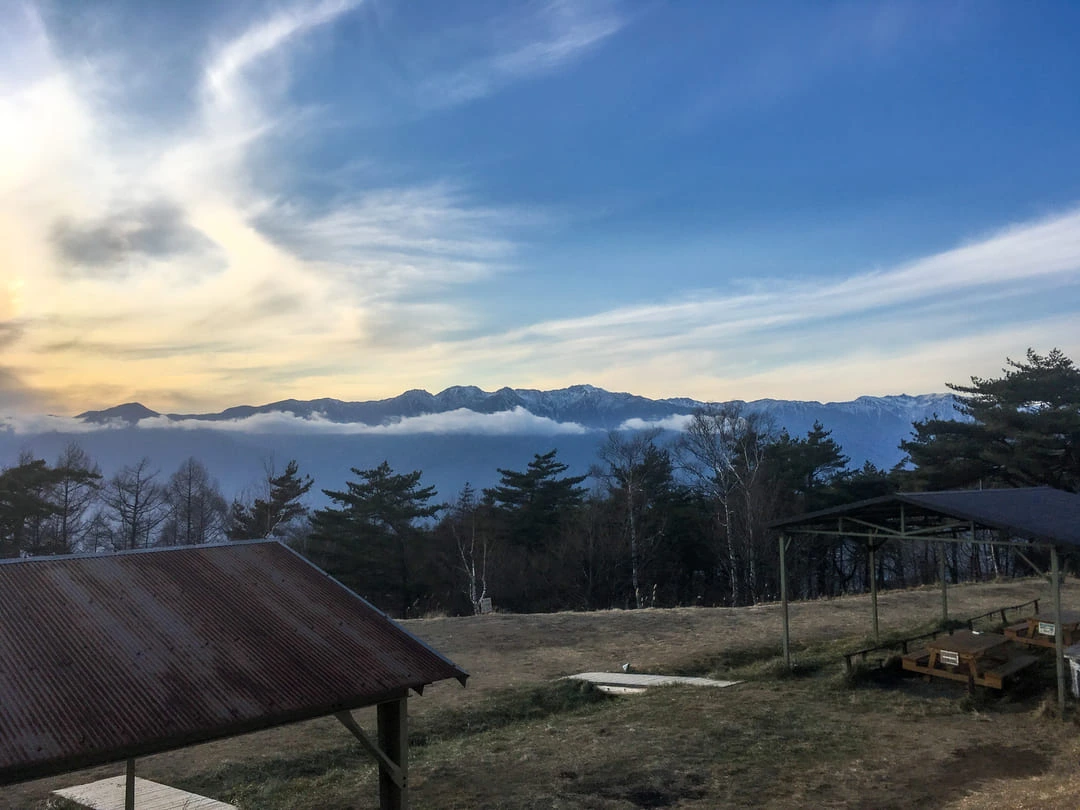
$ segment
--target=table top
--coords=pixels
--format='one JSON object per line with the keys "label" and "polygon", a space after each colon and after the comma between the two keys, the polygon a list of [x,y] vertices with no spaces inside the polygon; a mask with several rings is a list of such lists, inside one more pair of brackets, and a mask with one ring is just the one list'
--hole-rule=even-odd
{"label": "table top", "polygon": [[958,630],[954,634],[941,636],[928,643],[927,648],[956,652],[961,654],[977,656],[1005,643],[1009,640],[1003,635],[995,633],[977,633],[967,630]]}

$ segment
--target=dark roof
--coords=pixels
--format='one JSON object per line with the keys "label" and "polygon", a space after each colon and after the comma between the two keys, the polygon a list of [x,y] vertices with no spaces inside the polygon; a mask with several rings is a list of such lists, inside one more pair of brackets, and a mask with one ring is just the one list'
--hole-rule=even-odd
{"label": "dark roof", "polygon": [[770,524],[770,528],[812,532],[817,528],[836,528],[836,518],[845,517],[876,521],[883,525],[895,525],[900,503],[912,507],[906,518],[926,526],[943,517],[975,522],[979,527],[1006,531],[1011,537],[1049,544],[1080,546],[1080,495],[1046,487],[900,493],[862,501],[779,520]]}
{"label": "dark roof", "polygon": [[0,785],[152,753],[394,699],[434,682],[457,677],[463,684],[467,674],[342,585],[280,543],[266,541],[101,555],[27,559],[0,563]]}

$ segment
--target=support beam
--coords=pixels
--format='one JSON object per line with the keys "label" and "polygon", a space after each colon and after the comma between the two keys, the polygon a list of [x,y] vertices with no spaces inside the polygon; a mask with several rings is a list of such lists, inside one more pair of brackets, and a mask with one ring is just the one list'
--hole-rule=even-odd
{"label": "support beam", "polygon": [[948,604],[947,581],[946,548],[943,544],[938,546],[939,576],[941,587],[942,617],[942,625],[945,626],[948,622]]}
{"label": "support beam", "polygon": [[408,742],[407,697],[377,705],[378,730],[378,746],[400,770],[401,781],[399,785],[384,768],[380,769],[379,787],[380,791],[380,810],[409,810],[407,774],[408,766]]}
{"label": "support beam", "polygon": [[787,535],[781,534],[779,538],[780,582],[782,609],[783,635],[783,654],[785,666],[789,669],[791,668],[789,624],[788,589],[787,581],[786,560]]}
{"label": "support beam", "polygon": [[1058,547],[1051,546],[1051,572],[1055,617],[1055,657],[1058,693],[1059,716],[1064,720],[1066,696],[1064,650],[1061,602],[1061,577]]}
{"label": "support beam", "polygon": [[1026,555],[1017,547],[1014,552],[1023,560],[1041,577],[1047,577],[1047,573],[1041,569]]}
{"label": "support beam", "polygon": [[406,783],[405,775],[399,765],[388,756],[370,737],[356,721],[350,712],[344,711],[335,714],[336,719],[350,731],[380,766],[380,771],[385,771],[397,786],[404,787]]}
{"label": "support beam", "polygon": [[873,634],[875,642],[880,642],[879,626],[878,603],[877,580],[876,554],[878,546],[872,543],[868,543],[869,569],[871,593],[872,614]]}
{"label": "support beam", "polygon": [[125,810],[135,810],[135,759],[132,758],[127,760],[126,765],[125,798]]}

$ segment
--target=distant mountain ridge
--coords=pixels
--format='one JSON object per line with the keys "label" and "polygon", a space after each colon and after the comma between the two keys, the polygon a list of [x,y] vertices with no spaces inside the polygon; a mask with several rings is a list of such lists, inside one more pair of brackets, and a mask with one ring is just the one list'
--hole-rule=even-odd
{"label": "distant mountain ridge", "polygon": [[791,432],[801,432],[818,419],[828,427],[838,418],[844,422],[854,419],[903,423],[907,425],[936,414],[945,417],[955,415],[952,394],[865,396],[846,402],[795,401],[768,399],[720,403],[681,397],[654,399],[623,392],[612,392],[590,385],[576,385],[562,389],[548,390],[502,388],[490,393],[475,386],[454,386],[435,394],[417,388],[392,398],[369,401],[346,401],[330,398],[306,400],[287,399],[258,406],[236,406],[214,413],[158,413],[139,403],[128,403],[103,410],[87,411],[76,417],[86,422],[102,424],[116,421],[134,424],[145,418],[163,416],[170,420],[194,420],[210,422],[239,420],[266,413],[289,413],[302,418],[318,417],[332,422],[382,425],[406,418],[464,409],[485,415],[523,408],[536,416],[596,429],[614,430],[632,418],[652,422],[726,404],[734,404],[751,411],[769,414]]}
{"label": "distant mountain ridge", "polygon": [[[321,488],[341,488],[353,475],[350,468],[369,469],[386,459],[396,471],[423,470],[424,482],[436,485],[441,497],[452,498],[467,481],[478,489],[498,483],[498,469],[523,469],[534,454],[556,449],[573,474],[587,474],[608,432],[630,422],[632,429],[656,424],[666,429],[659,441],[670,446],[693,411],[719,404],[682,397],[655,399],[579,385],[552,391],[504,388],[489,393],[475,386],[456,386],[435,394],[415,389],[382,401],[350,402],[329,398],[306,400],[288,399],[257,406],[237,406],[215,413],[165,415],[136,402],[80,414],[76,428],[48,427],[33,433],[0,428],[0,464],[14,463],[24,451],[49,460],[57,457],[69,442],[77,442],[98,462],[106,476],[145,457],[166,476],[192,455],[205,463],[228,497],[257,490],[267,462],[297,459],[303,471],[314,476],[319,490],[310,496],[314,506],[325,502]],[[776,427],[800,437],[818,420],[830,430],[855,468],[867,461],[888,469],[904,458],[898,443],[911,434],[913,422],[934,416],[957,417],[950,394],[866,396],[845,402],[815,402],[768,399],[737,403],[747,410],[768,413]],[[583,427],[577,430],[553,429],[570,423]],[[327,429],[326,421],[341,423],[341,430]],[[412,417],[421,417],[424,424],[410,425]],[[283,411],[300,418],[278,418]],[[357,423],[372,427],[356,431]]]}

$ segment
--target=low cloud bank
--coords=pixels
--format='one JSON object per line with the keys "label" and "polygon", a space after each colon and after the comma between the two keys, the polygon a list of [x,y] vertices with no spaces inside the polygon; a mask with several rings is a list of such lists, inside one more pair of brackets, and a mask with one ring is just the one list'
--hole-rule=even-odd
{"label": "low cloud bank", "polygon": [[694,418],[692,414],[675,414],[661,419],[653,420],[648,420],[635,417],[627,420],[620,424],[617,429],[621,431],[638,431],[658,428],[664,430],[683,432]]}
{"label": "low cloud bank", "polygon": [[0,416],[0,430],[6,431],[19,435],[32,435],[53,433],[76,434],[84,434],[107,430],[119,429],[130,426],[126,421],[115,419],[100,423],[87,422],[75,417],[48,415],[11,415],[9,416]]}
{"label": "low cloud bank", "polygon": [[400,418],[387,424],[376,425],[334,422],[319,414],[303,417],[290,412],[272,412],[256,414],[246,418],[222,421],[209,421],[192,419],[172,420],[162,416],[140,420],[138,426],[142,429],[208,429],[257,434],[384,435],[453,434],[502,435],[554,435],[587,433],[588,429],[578,423],[557,421],[544,417],[540,417],[519,406],[511,410],[485,414],[463,408],[447,412]]}

